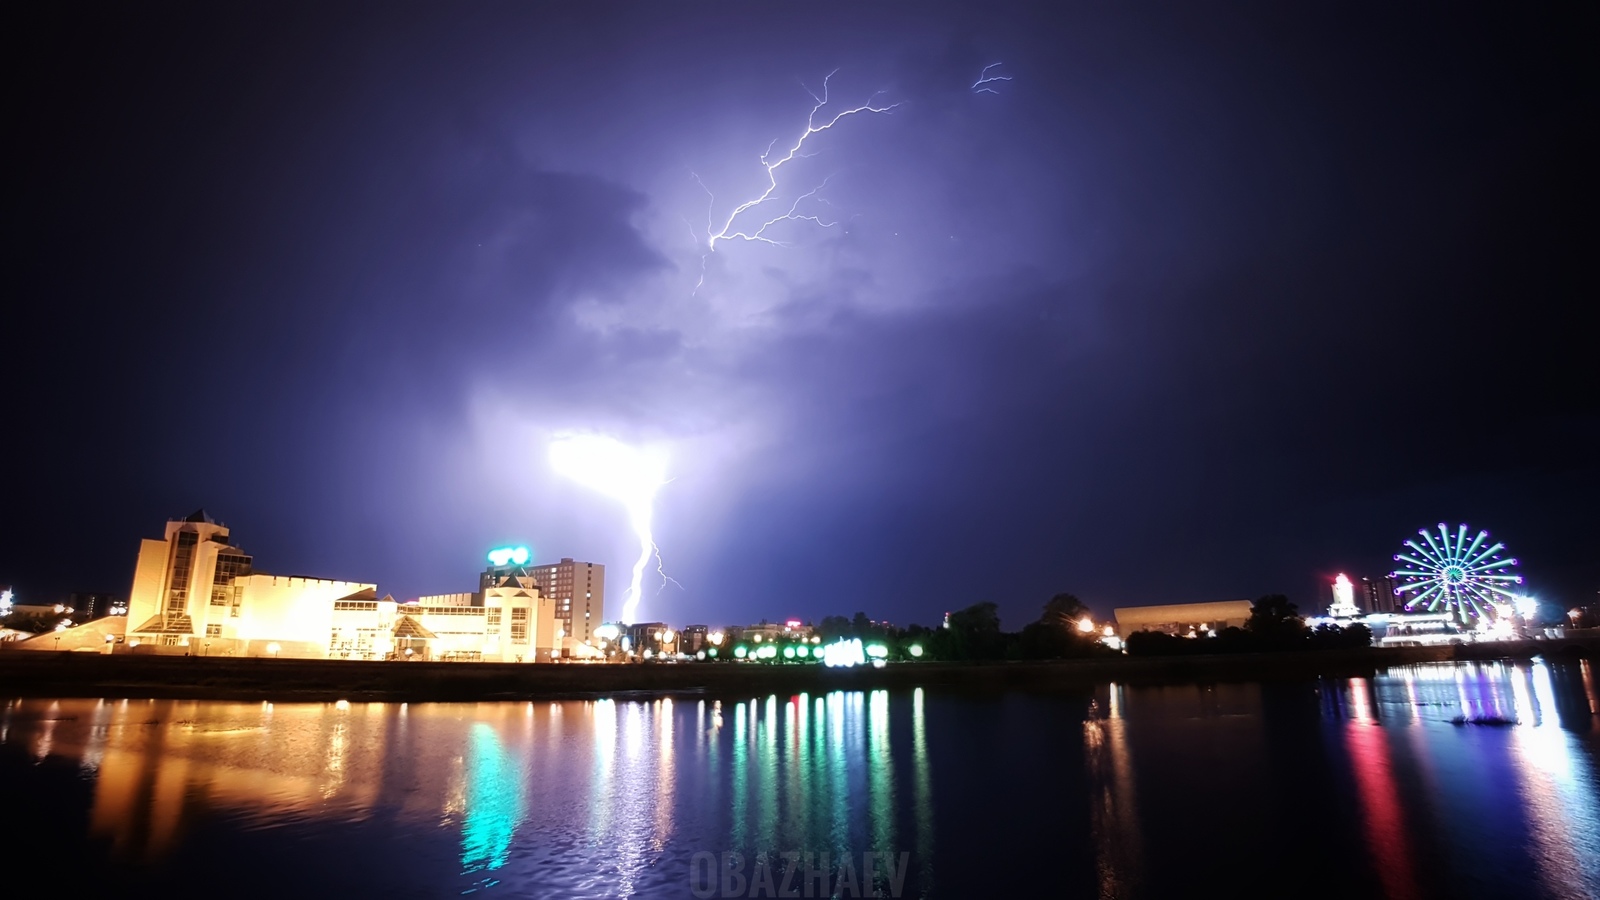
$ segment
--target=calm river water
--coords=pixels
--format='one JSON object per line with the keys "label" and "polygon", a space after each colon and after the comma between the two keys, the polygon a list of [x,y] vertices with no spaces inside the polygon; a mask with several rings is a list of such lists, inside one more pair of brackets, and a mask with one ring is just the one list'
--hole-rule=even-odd
{"label": "calm river water", "polygon": [[[660,897],[779,896],[786,886],[794,896],[1018,897],[1330,896],[1600,898],[1600,689],[1592,663],[1567,664],[1447,664],[1394,669],[1373,679],[1136,688],[1112,685],[1075,695],[844,692],[825,695],[467,704],[259,704],[130,700],[7,700],[0,715],[0,782],[8,869],[47,874],[55,892],[107,896]],[[1515,719],[1516,725],[1452,724],[1456,717]]]}

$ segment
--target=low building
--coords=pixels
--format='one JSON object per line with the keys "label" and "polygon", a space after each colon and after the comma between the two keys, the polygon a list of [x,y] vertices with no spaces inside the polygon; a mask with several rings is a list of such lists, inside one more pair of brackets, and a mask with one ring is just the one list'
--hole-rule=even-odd
{"label": "low building", "polygon": [[659,656],[665,652],[670,655],[678,652],[677,635],[668,624],[660,622],[649,622],[625,626],[623,634],[625,651],[642,657],[646,652],[653,656]]}
{"label": "low building", "polygon": [[685,626],[681,631],[681,647],[683,653],[692,655],[709,647],[708,636],[711,630],[705,625],[696,624]]}
{"label": "low building", "polygon": [[1143,631],[1153,631],[1182,636],[1193,635],[1204,636],[1213,631],[1219,632],[1228,627],[1243,627],[1253,611],[1253,602],[1246,600],[1226,601],[1120,608],[1114,610],[1118,635],[1125,641],[1131,633]]}

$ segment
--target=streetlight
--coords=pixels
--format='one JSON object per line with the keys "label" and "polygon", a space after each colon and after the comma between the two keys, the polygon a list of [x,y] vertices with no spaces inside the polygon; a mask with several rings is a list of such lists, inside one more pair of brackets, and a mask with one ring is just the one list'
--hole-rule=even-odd
{"label": "streetlight", "polygon": [[268,644],[266,649],[273,658],[277,658],[281,648],[279,644],[275,642]]}
{"label": "streetlight", "polygon": [[1079,631],[1083,633],[1089,633],[1094,631],[1094,623],[1087,615],[1078,621],[1077,626]]}
{"label": "streetlight", "polygon": [[115,635],[111,634],[107,634],[104,636],[106,648],[106,653],[111,654],[114,650]]}

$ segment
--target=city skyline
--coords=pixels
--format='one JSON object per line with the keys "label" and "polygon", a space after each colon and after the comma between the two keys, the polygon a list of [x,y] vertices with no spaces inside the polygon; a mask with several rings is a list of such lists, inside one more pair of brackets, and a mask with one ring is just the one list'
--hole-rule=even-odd
{"label": "city skyline", "polygon": [[[13,202],[18,323],[7,351],[8,463],[17,485],[0,526],[0,578],[23,598],[127,590],[134,538],[200,505],[242,526],[248,548],[278,571],[331,573],[424,596],[454,590],[487,549],[515,544],[612,568],[608,614],[647,544],[638,620],[683,622],[856,612],[909,623],[990,599],[1009,625],[1031,620],[1054,593],[1071,592],[1095,609],[1285,594],[1307,611],[1321,607],[1333,577],[1381,578],[1402,540],[1441,521],[1489,528],[1518,554],[1528,593],[1565,604],[1591,602],[1600,586],[1600,421],[1587,332],[1572,325],[1594,282],[1582,255],[1583,124],[1594,117],[1578,27],[1389,11],[1379,29],[1359,10],[1202,11],[1175,3],[1148,17],[1114,9],[992,15],[957,5],[846,6],[738,13],[640,8],[632,17],[548,7],[386,10],[381,28],[355,7],[107,12],[91,21],[47,10],[24,55],[19,124],[25,180]],[[648,509],[554,470],[548,449],[563,434],[592,434],[660,453]]]}

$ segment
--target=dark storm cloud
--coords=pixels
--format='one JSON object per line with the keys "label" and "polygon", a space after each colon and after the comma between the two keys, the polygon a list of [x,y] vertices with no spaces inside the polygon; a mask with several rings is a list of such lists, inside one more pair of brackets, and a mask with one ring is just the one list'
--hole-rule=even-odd
{"label": "dark storm cloud", "polygon": [[[1544,24],[1386,14],[1381,28],[1356,11],[1036,10],[857,4],[824,9],[642,7],[623,18],[569,7],[295,8],[56,23],[29,55],[15,287],[34,324],[15,326],[7,407],[29,489],[7,527],[0,579],[116,590],[136,536],[201,503],[228,517],[260,560],[412,593],[454,589],[488,542],[536,531],[539,544],[625,554],[627,539],[609,502],[551,482],[537,454],[544,431],[584,427],[676,441],[675,482],[662,492],[663,545],[688,586],[662,614],[715,621],[846,611],[925,621],[977,599],[996,599],[1013,627],[1056,590],[1075,590],[1097,605],[1289,592],[1309,607],[1328,568],[1376,575],[1400,538],[1441,518],[1496,528],[1536,577],[1571,594],[1592,590],[1595,415],[1592,339],[1571,314],[1594,290],[1581,259],[1582,127],[1596,106],[1568,32]],[[879,89],[900,108],[828,134],[782,185],[800,191],[825,179],[839,226],[785,228],[787,248],[725,243],[703,265],[694,236],[707,203],[691,168],[724,205],[761,186],[760,150],[803,124],[811,87],[836,67],[837,98],[855,103]],[[91,573],[42,535],[68,527],[109,556]],[[970,84],[993,61],[1015,79],[976,95]],[[849,577],[818,578],[830,560],[844,560]]]}

